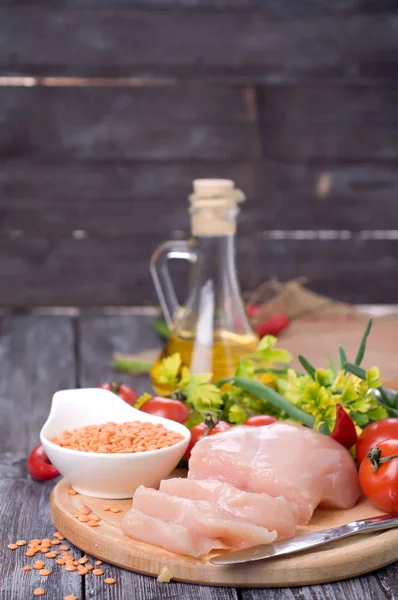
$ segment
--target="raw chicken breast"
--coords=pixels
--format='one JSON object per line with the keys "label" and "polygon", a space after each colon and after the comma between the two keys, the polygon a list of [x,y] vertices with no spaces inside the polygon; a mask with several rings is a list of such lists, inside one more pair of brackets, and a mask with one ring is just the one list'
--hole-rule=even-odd
{"label": "raw chicken breast", "polygon": [[348,508],[354,505],[360,493],[357,471],[352,458],[346,449],[329,437],[302,426],[284,422],[278,422],[264,427],[234,427],[222,433],[203,438],[193,448],[189,462],[189,471],[188,475],[189,479],[214,480],[228,483],[242,490],[259,493],[266,493],[274,497],[281,496],[298,505],[301,524],[308,522],[317,506],[321,504],[326,507]]}
{"label": "raw chicken breast", "polygon": [[198,534],[177,523],[166,522],[160,519],[149,516],[133,508],[124,516],[121,526],[122,530],[125,535],[144,542],[162,547],[172,552],[193,556],[197,557],[208,553],[213,549],[222,549],[226,547],[223,543],[218,540],[208,538],[203,535]]}
{"label": "raw chicken breast", "polygon": [[160,484],[160,490],[171,495],[194,500],[202,500],[216,503],[217,507],[233,514],[259,526],[272,530],[277,530],[278,539],[288,538],[295,535],[298,517],[298,510],[296,505],[281,497],[274,498],[267,494],[247,493],[228,484],[217,481],[200,480],[177,478],[164,480]]}
{"label": "raw chicken breast", "polygon": [[[256,525],[219,508],[214,503],[200,500],[193,500],[170,495],[160,491],[147,488],[140,486],[135,492],[133,502],[133,508],[146,515],[160,519],[165,522],[181,525],[191,532],[214,540],[214,547],[220,547],[220,542],[227,547],[241,548],[270,543],[276,539],[278,533]],[[163,539],[162,546],[169,549],[164,543]],[[152,542],[159,546],[161,542]]]}

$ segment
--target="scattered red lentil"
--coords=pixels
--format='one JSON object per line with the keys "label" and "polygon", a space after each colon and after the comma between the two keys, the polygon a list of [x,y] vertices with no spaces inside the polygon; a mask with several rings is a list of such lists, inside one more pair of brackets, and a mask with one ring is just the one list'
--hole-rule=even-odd
{"label": "scattered red lentil", "polygon": [[67,551],[71,548],[69,546],[65,545],[60,545],[59,549],[63,551]]}
{"label": "scattered red lentil", "polygon": [[95,560],[95,565],[98,566],[102,565],[103,564],[101,560],[97,560],[96,562]]}
{"label": "scattered red lentil", "polygon": [[[75,490],[71,488],[71,489],[68,490],[68,494],[71,495],[78,495],[78,492]],[[58,445],[62,445],[64,444],[60,444]],[[55,441],[54,443],[56,443]]]}
{"label": "scattered red lentil", "polygon": [[57,531],[53,533],[53,537],[54,537],[60,540],[64,540],[65,539],[63,535],[59,532]]}
{"label": "scattered red lentil", "polygon": [[60,540],[56,539],[51,541],[51,545],[54,546],[59,545],[61,543]]}
{"label": "scattered red lentil", "polygon": [[45,563],[43,561],[39,560],[35,562],[33,566],[35,568],[33,569],[39,570],[43,568]]}
{"label": "scattered red lentil", "polygon": [[88,522],[90,521],[90,517],[89,519],[88,515],[82,514],[80,514],[78,518],[80,520],[78,521],[84,522]]}
{"label": "scattered red lentil", "polygon": [[40,596],[45,595],[45,590],[42,588],[36,588],[35,590],[34,588],[33,595],[36,596]]}
{"label": "scattered red lentil", "polygon": [[89,571],[93,570],[93,565],[91,564],[87,564],[86,567],[87,571]]}
{"label": "scattered red lentil", "polygon": [[93,575],[98,576],[100,576],[104,574],[104,571],[101,569],[94,569],[93,571]]}
{"label": "scattered red lentil", "polygon": [[55,564],[61,565],[65,565],[65,560],[61,558],[59,560],[58,558],[55,562],[57,563]]}
{"label": "scattered red lentil", "polygon": [[121,509],[117,507],[112,507],[111,510],[112,513],[117,513],[121,512]]}
{"label": "scattered red lentil", "polygon": [[[132,421],[134,422],[117,423],[111,422],[98,425],[91,425],[64,432],[59,436],[52,439],[52,442],[65,448],[87,452],[110,453],[133,453],[159,449],[175,445],[183,439],[182,434],[166,429],[161,423],[155,424],[148,422]],[[69,490],[70,494],[76,493],[75,490]]]}
{"label": "scattered red lentil", "polygon": [[28,543],[24,540],[18,540],[17,539],[16,544],[18,547],[24,546]]}
{"label": "scattered red lentil", "polygon": [[91,510],[87,507],[83,507],[80,511],[81,514],[85,515],[89,515],[91,512]]}
{"label": "scattered red lentil", "polygon": [[112,508],[106,505],[104,506],[103,506],[102,510],[107,512],[108,511],[112,510],[110,509]]}
{"label": "scattered red lentil", "polygon": [[43,576],[47,576],[50,575],[51,571],[52,570],[46,569],[42,568],[44,569],[39,570],[39,575]]}
{"label": "scattered red lentil", "polygon": [[113,578],[105,578],[104,581],[105,583],[110,585],[116,583],[116,580]]}
{"label": "scattered red lentil", "polygon": [[76,596],[74,595],[66,595],[68,596],[64,596],[64,600],[78,600]]}
{"label": "scattered red lentil", "polygon": [[76,567],[72,565],[66,565],[65,567],[65,571],[71,572],[76,571]]}
{"label": "scattered red lentil", "polygon": [[98,527],[99,523],[97,521],[89,520],[87,523],[88,526],[93,527]]}
{"label": "scattered red lentil", "polygon": [[27,565],[26,564],[23,568],[23,571],[31,571],[31,566]]}
{"label": "scattered red lentil", "polygon": [[15,550],[19,547],[14,543],[10,543],[9,545],[8,543],[8,548],[11,550]]}
{"label": "scattered red lentil", "polygon": [[94,513],[89,514],[90,520],[96,521],[100,521],[100,517]]}

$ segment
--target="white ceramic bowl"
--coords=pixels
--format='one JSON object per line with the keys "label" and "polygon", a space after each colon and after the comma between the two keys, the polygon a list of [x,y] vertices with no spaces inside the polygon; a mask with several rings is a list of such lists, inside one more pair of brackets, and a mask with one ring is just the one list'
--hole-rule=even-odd
{"label": "white ceramic bowl", "polygon": [[[77,492],[90,496],[111,499],[131,498],[135,490],[141,485],[149,487],[157,487],[161,479],[165,478],[177,465],[183,456],[190,440],[190,431],[184,426],[176,422],[142,412],[130,406],[112,392],[97,388],[58,391],[53,397],[50,414],[40,433],[40,439],[44,449],[53,464]],[[118,423],[130,421],[138,421],[164,424],[165,428],[180,433],[184,439],[173,446],[151,451],[137,453],[113,454],[85,452],[64,448],[49,441],[64,431],[88,425],[105,423],[111,421]]]}

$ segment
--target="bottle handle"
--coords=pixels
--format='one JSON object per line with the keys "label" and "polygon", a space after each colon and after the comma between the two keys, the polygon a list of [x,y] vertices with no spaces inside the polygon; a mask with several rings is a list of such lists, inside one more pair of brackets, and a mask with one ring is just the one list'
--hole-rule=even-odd
{"label": "bottle handle", "polygon": [[175,315],[180,307],[170,275],[167,262],[171,259],[183,259],[193,263],[197,261],[197,254],[192,246],[192,242],[185,240],[183,241],[170,241],[163,244],[156,249],[152,256],[150,264],[150,269],[152,277],[163,313],[168,326],[171,327]]}

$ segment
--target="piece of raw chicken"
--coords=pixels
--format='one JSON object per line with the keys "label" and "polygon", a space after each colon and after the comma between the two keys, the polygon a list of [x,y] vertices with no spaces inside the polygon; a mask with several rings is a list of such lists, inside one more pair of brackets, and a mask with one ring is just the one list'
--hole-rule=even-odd
{"label": "piece of raw chicken", "polygon": [[318,505],[326,507],[349,508],[353,506],[359,497],[360,491],[357,472],[353,459],[347,450],[332,438],[302,426],[284,422],[277,422],[271,425],[260,427],[234,427],[220,434],[203,438],[193,448],[189,462],[188,478],[195,480],[215,480],[228,483],[242,490],[258,493],[265,493],[275,497],[284,496],[287,500],[296,504],[299,509],[300,523],[307,523]]}
{"label": "piece of raw chicken", "polygon": [[[129,511],[122,522],[122,529],[125,534],[137,538],[137,524],[143,515],[154,518],[173,525],[179,525],[198,537],[202,537],[203,549],[198,539],[194,549],[188,548],[186,553],[197,556],[198,551],[202,554],[212,549],[223,547],[245,548],[251,546],[270,543],[276,539],[277,533],[254,524],[242,518],[220,508],[215,504],[209,501],[188,499],[140,486],[135,492],[133,502],[133,512]],[[159,537],[157,543],[167,549],[171,548],[169,540]],[[173,527],[169,527],[171,535]],[[148,541],[140,537],[144,541]]]}
{"label": "piece of raw chicken", "polygon": [[296,504],[290,502],[281,496],[275,498],[267,494],[250,493],[240,490],[229,484],[218,481],[186,479],[182,478],[174,478],[161,481],[159,490],[171,495],[193,500],[203,500],[215,503],[217,507],[257,525],[268,529],[277,531],[277,539],[281,540],[295,535],[298,518],[298,509]]}

